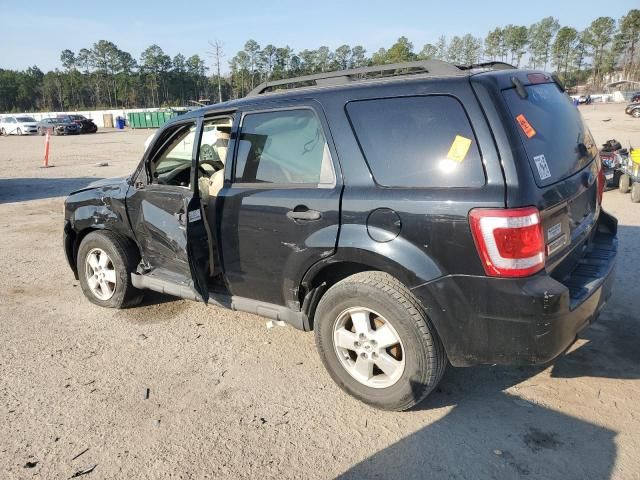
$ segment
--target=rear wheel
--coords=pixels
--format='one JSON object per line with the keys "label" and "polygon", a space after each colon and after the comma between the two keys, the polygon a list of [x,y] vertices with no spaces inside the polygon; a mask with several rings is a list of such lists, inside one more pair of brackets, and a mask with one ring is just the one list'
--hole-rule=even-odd
{"label": "rear wheel", "polygon": [[636,203],[640,203],[640,182],[634,182],[631,187],[631,198],[632,202]]}
{"label": "rear wheel", "polygon": [[88,234],[82,241],[79,248],[77,259],[77,268],[81,286],[84,294],[92,302],[101,306],[113,308],[122,308],[138,304],[142,300],[143,292],[132,286],[131,279],[131,273],[135,271],[139,258],[138,250],[129,240],[122,236],[109,231],[96,231]]}
{"label": "rear wheel", "polygon": [[362,272],[349,277],[330,288],[322,298],[316,310],[315,334],[318,351],[327,370],[335,382],[345,391],[359,400],[380,409],[399,411],[405,410],[420,402],[435,388],[444,373],[446,362],[444,349],[433,327],[416,299],[404,285],[392,276],[382,272]]}
{"label": "rear wheel", "polygon": [[640,118],[640,109],[636,109],[632,111],[632,116],[635,118]]}
{"label": "rear wheel", "polygon": [[628,193],[629,192],[630,184],[630,176],[627,174],[623,174],[620,176],[619,183],[619,191],[624,194]]}

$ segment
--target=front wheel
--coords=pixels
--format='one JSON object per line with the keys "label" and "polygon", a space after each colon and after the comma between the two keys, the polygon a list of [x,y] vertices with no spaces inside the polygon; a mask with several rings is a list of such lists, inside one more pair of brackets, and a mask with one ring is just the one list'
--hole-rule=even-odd
{"label": "front wheel", "polygon": [[88,234],[82,241],[78,250],[77,263],[78,274],[83,292],[90,301],[100,306],[114,308],[122,308],[138,304],[142,299],[143,292],[135,288],[131,282],[131,275],[134,271],[139,261],[139,254],[136,247],[126,238],[109,231],[95,231]]}
{"label": "front wheel", "polygon": [[386,273],[371,271],[353,275],[331,287],[321,299],[315,314],[315,335],[317,348],[328,373],[343,390],[363,402],[380,409],[398,411],[406,410],[423,400],[438,384],[446,368],[446,356],[441,342],[434,328],[416,299],[402,283]]}
{"label": "front wheel", "polygon": [[640,109],[636,109],[632,111],[632,116],[635,118],[640,118]]}

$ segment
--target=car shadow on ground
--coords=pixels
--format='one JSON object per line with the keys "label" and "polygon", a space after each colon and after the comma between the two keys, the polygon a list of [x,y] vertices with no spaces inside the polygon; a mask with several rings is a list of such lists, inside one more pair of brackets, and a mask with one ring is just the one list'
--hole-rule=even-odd
{"label": "car shadow on ground", "polygon": [[473,368],[449,368],[441,384],[417,409],[436,411],[441,408],[454,406],[443,417],[357,464],[337,478],[344,479],[424,479],[428,478],[485,479],[542,478],[549,479],[609,479],[616,459],[615,431],[588,422],[526,399],[526,389],[536,386],[530,382],[525,386],[518,388],[518,384],[535,376],[542,368],[477,367]]}
{"label": "car shadow on ground", "polygon": [[27,201],[65,196],[71,192],[85,187],[90,183],[101,179],[101,177],[79,177],[77,178],[0,178],[0,204],[7,203]]}

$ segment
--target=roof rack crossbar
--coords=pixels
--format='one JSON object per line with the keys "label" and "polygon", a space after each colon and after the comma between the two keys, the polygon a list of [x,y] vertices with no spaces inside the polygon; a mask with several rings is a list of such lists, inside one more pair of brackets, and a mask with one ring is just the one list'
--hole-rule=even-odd
{"label": "roof rack crossbar", "polygon": [[439,60],[424,60],[408,62],[382,65],[321,73],[265,82],[259,85],[248,94],[249,97],[263,94],[273,87],[285,85],[293,85],[308,82],[313,82],[317,85],[338,85],[350,83],[353,77],[360,75],[389,72],[397,70],[406,70],[410,69],[414,71],[399,74],[394,72],[391,76],[421,73],[426,73],[434,75],[460,74],[463,69],[459,66]]}

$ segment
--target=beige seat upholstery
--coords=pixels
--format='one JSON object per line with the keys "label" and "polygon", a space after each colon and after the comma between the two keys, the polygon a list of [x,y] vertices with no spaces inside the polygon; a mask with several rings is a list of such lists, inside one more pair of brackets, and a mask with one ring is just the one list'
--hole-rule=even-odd
{"label": "beige seat upholstery", "polygon": [[[214,148],[217,152],[220,159],[225,166],[226,164],[226,160],[230,135],[224,132],[219,132]],[[223,186],[224,180],[224,168],[215,172],[209,179],[209,196],[213,197],[217,195]]]}

